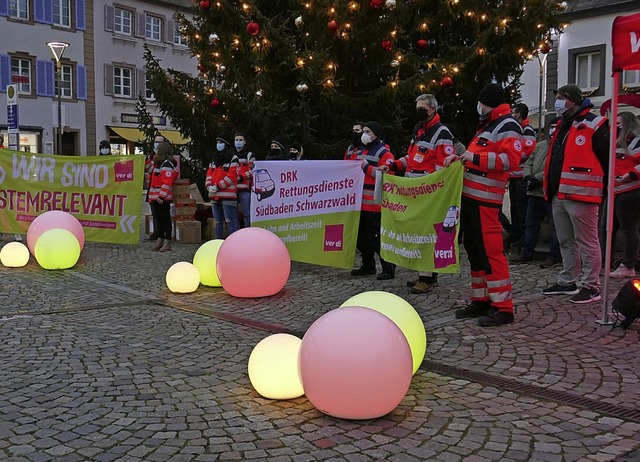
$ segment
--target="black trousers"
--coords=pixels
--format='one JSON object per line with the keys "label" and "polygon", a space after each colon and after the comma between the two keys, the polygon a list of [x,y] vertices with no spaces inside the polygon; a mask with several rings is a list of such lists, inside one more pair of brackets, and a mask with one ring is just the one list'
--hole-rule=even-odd
{"label": "black trousers", "polygon": [[[358,231],[357,244],[357,248],[362,257],[362,266],[368,269],[375,269],[375,254],[380,255],[380,238],[381,216],[381,212],[361,211]],[[396,266],[385,261],[380,256],[380,260],[383,271],[393,272]]]}
{"label": "black trousers", "polygon": [[155,227],[153,233],[159,238],[171,240],[172,230],[172,225],[170,213],[170,207],[171,201],[165,201],[161,204],[156,201],[150,203],[155,226],[156,220],[158,225],[156,230]]}

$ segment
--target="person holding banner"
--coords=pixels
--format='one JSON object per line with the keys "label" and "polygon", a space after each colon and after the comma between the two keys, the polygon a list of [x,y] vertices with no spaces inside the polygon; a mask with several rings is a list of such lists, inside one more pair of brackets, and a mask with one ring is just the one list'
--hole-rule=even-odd
{"label": "person holding banner", "polygon": [[[376,202],[374,196],[375,182],[377,167],[391,162],[395,159],[388,146],[381,138],[382,131],[380,125],[376,122],[371,121],[363,124],[363,132],[361,136],[362,147],[355,160],[360,161],[364,176],[363,192],[356,248],[361,253],[362,263],[360,267],[351,271],[352,276],[376,275],[375,254],[380,254],[381,205]],[[377,280],[388,280],[395,278],[395,265],[386,261],[380,257],[382,272],[377,275]]]}
{"label": "person holding banner", "polygon": [[230,234],[238,230],[239,226],[237,202],[238,158],[232,151],[229,135],[223,134],[216,137],[216,151],[207,171],[205,185],[211,201],[215,224],[215,239],[224,239],[224,222],[226,222]]}
{"label": "person holding banner", "polygon": [[357,122],[353,124],[351,135],[351,143],[345,152],[344,156],[344,160],[357,160],[359,154],[362,149],[362,143],[361,139],[362,135],[362,122]]}
{"label": "person holding banner", "polygon": [[251,192],[251,185],[253,174],[253,170],[255,158],[252,152],[247,149],[246,144],[246,138],[245,134],[241,132],[236,132],[234,139],[235,154],[238,158],[239,165],[238,172],[238,180],[237,187],[238,203],[242,210],[242,214],[244,223],[244,227],[251,227],[250,216]]}
{"label": "person holding banner", "polygon": [[164,252],[171,250],[172,221],[170,214],[170,207],[173,197],[173,184],[177,176],[177,172],[174,164],[172,148],[170,143],[163,142],[159,144],[157,150],[154,160],[154,165],[151,177],[149,189],[149,201],[154,218],[156,218],[158,225],[157,235],[159,236],[153,250]]}
{"label": "person holding banner", "polygon": [[466,152],[459,157],[465,167],[461,209],[461,222],[464,246],[467,252],[471,269],[471,302],[464,308],[456,310],[455,315],[457,319],[478,317],[479,326],[498,326],[514,322],[509,266],[503,251],[502,229],[499,219],[510,171],[519,164],[523,151],[523,139],[521,126],[512,115],[502,86],[492,83],[484,86],[479,93],[477,108],[480,118],[478,129]]}
{"label": "person holding banner", "polygon": [[[574,83],[555,89],[555,107],[561,118],[550,142],[543,183],[546,200],[552,203],[553,215],[564,267],[557,277],[557,283],[541,291],[546,295],[573,295],[569,302],[581,304],[600,300],[600,275],[602,259],[598,233],[599,206],[602,201],[608,169],[609,149],[609,129],[607,119],[589,112],[593,106],[589,100],[583,97],[581,89]],[[576,285],[582,272],[581,289]]]}
{"label": "person holding banner", "polygon": [[[617,117],[618,135],[616,146],[615,173],[614,218],[611,243],[611,247],[615,249],[615,238],[617,231],[621,232],[623,239],[623,258],[617,269],[609,274],[610,278],[619,279],[634,277],[640,243],[638,232],[640,225],[640,212],[638,208],[640,201],[640,123],[637,117],[631,112],[620,112]],[[601,233],[602,254],[604,257],[605,249],[604,218],[606,214],[601,217]]]}
{"label": "person holding banner", "polygon": [[[421,94],[416,100],[416,116],[418,122],[414,129],[414,133],[406,155],[397,160],[388,160],[386,164],[377,168],[384,173],[391,172],[405,172],[405,177],[418,177],[430,174],[442,168],[447,157],[455,158],[454,138],[447,126],[441,123],[438,112],[438,102],[433,94]],[[418,279],[406,282],[413,294],[426,294],[437,282],[437,273],[431,272],[418,272]]]}

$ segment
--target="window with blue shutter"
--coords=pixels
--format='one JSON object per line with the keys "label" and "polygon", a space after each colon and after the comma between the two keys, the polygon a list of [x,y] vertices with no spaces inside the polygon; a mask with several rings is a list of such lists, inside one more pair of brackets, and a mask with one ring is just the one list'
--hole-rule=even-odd
{"label": "window with blue shutter", "polygon": [[86,72],[86,66],[77,65],[77,99],[86,100],[87,98]]}
{"label": "window with blue shutter", "polygon": [[85,6],[85,0],[76,0],[76,29],[81,30],[85,30],[86,26],[85,13],[86,15]]}
{"label": "window with blue shutter", "polygon": [[51,24],[53,23],[53,5],[51,0],[34,0],[34,18],[36,22]]}
{"label": "window with blue shutter", "polygon": [[55,67],[53,61],[41,60],[37,60],[36,65],[36,91],[38,96],[43,96],[50,97],[55,96]]}
{"label": "window with blue shutter", "polygon": [[9,14],[9,8],[8,1],[10,0],[0,0],[0,16],[8,16]]}
{"label": "window with blue shutter", "polygon": [[0,91],[6,92],[6,88],[11,82],[11,68],[10,57],[7,55],[0,55]]}

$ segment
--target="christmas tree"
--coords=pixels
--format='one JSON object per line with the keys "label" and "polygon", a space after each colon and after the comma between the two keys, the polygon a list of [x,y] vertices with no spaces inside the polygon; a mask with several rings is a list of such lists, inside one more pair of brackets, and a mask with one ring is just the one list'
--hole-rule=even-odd
{"label": "christmas tree", "polygon": [[494,81],[506,85],[512,102],[518,99],[522,64],[539,52],[549,52],[549,31],[562,32],[554,13],[566,9],[567,3],[554,0],[378,0],[348,1],[304,0],[202,0],[195,4],[192,18],[179,14],[175,16],[198,64],[193,74],[163,68],[150,51],[146,49],[145,58],[150,86],[162,111],[184,135],[192,138],[191,155],[203,159],[210,157],[216,134],[244,130],[258,158],[274,136],[284,136],[303,145],[308,158],[340,158],[348,143],[353,122],[374,120],[380,123],[395,155],[402,155],[415,123],[415,98],[421,93],[433,93],[442,104],[442,121],[455,123],[463,142],[470,138],[477,124],[477,93],[487,83]]}

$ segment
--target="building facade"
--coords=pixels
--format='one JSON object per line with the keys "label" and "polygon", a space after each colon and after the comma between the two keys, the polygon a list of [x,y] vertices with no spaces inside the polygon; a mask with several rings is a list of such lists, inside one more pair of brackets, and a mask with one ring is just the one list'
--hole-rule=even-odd
{"label": "building facade", "polygon": [[[142,138],[139,131],[135,105],[138,95],[144,95],[148,102],[147,107],[160,131],[175,143],[185,142],[153,103],[153,95],[146,90],[143,55],[146,44],[165,67],[195,74],[196,64],[172,17],[176,11],[188,13],[192,4],[186,0],[147,1],[141,0],[115,2],[102,0],[0,0],[0,27],[3,39],[0,43],[0,99],[5,107],[7,85],[17,85],[19,99],[20,149],[29,152],[58,153],[66,155],[95,155],[101,140],[110,140],[113,154],[130,154],[136,152],[136,142]],[[60,61],[59,72],[53,55],[47,43],[53,41],[68,43]],[[0,110],[0,132],[7,141],[8,120],[7,110]],[[58,139],[58,125],[64,129]],[[58,110],[63,116],[58,120]],[[60,141],[63,149],[57,149]]]}

